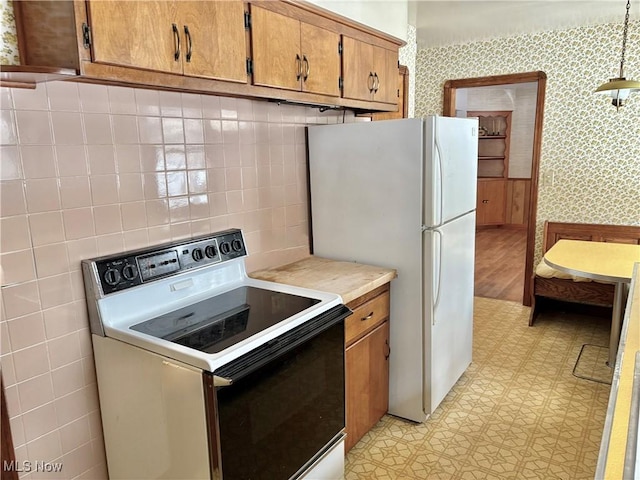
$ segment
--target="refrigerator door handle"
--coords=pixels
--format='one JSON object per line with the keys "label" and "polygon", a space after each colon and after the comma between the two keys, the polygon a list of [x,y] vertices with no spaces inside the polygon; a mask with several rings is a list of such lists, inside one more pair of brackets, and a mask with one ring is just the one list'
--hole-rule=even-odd
{"label": "refrigerator door handle", "polygon": [[[433,298],[434,298],[433,308],[435,312],[440,300],[440,292],[442,269],[442,232],[438,230],[433,230],[434,234],[434,247],[432,252],[433,258],[433,263],[434,267],[437,266],[434,270],[433,274],[437,273],[438,274],[433,276],[434,282]],[[435,326],[436,322],[436,317],[435,313],[432,317],[432,325]]]}

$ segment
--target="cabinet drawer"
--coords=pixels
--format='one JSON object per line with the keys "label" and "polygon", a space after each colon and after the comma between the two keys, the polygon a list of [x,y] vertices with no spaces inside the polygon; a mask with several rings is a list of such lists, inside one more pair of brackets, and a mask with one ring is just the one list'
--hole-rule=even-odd
{"label": "cabinet drawer", "polygon": [[390,295],[388,290],[363,304],[353,310],[354,313],[345,320],[345,343],[348,345],[358,338],[374,328],[389,317],[390,301]]}

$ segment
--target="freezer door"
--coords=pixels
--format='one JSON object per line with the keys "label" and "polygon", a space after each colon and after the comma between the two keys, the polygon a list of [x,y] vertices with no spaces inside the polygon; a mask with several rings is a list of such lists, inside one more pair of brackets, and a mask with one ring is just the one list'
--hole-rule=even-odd
{"label": "freezer door", "polygon": [[426,414],[432,414],[470,364],[472,356],[473,315],[475,228],[475,212],[471,212],[439,228],[425,231],[424,242],[425,327],[424,408]]}
{"label": "freezer door", "polygon": [[475,209],[476,204],[478,135],[478,119],[473,119],[431,116],[425,119],[425,186],[424,225],[431,227],[439,226],[457,217]]}

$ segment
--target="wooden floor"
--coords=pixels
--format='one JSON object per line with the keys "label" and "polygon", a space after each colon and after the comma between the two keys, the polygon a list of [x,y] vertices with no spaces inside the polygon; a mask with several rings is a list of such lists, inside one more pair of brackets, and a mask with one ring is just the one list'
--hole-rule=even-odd
{"label": "wooden floor", "polygon": [[524,283],[524,272],[526,248],[526,229],[517,229],[492,228],[479,230],[476,234],[475,281],[475,296],[513,301],[522,302]]}

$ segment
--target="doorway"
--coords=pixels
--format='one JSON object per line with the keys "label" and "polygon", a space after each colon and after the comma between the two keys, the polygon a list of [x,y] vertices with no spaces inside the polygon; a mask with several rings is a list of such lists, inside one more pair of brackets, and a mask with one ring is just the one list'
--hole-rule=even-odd
{"label": "doorway", "polygon": [[531,305],[532,278],[535,243],[536,220],[540,155],[542,134],[543,113],[545,96],[546,76],[544,72],[539,71],[526,73],[453,80],[446,81],[444,88],[444,98],[443,115],[448,116],[456,116],[458,97],[464,98],[464,89],[480,87],[516,85],[527,83],[534,83],[536,95],[532,134],[531,169],[529,192],[524,202],[522,224],[526,237],[524,270],[522,274],[522,303],[527,306]]}

